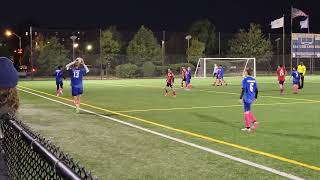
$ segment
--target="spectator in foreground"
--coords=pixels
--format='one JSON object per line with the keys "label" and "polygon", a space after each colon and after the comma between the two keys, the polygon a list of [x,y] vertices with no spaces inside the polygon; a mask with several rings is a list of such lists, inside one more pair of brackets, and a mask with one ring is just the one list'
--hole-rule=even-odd
{"label": "spectator in foreground", "polygon": [[[9,113],[10,115],[14,115],[18,109],[19,105],[19,98],[16,86],[18,82],[18,74],[11,60],[5,57],[0,57],[0,119],[4,115]],[[3,180],[9,180],[8,171],[8,169],[6,163],[4,159],[4,155],[1,145],[0,147],[0,179]],[[3,137],[3,136],[1,131],[0,130],[1,142]]]}
{"label": "spectator in foreground", "polygon": [[9,59],[5,57],[0,57],[0,116],[1,116],[6,113],[15,114],[18,109],[19,105],[19,98],[16,86],[18,82],[18,74],[16,70],[13,65],[12,61]]}

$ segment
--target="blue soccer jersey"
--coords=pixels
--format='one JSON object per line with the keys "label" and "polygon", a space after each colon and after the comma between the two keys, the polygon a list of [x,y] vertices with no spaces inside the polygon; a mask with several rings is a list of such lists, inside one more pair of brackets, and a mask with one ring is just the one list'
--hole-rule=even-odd
{"label": "blue soccer jersey", "polygon": [[257,86],[256,80],[253,77],[249,76],[247,77],[245,77],[242,82],[242,89],[244,89],[243,100],[244,102],[248,103],[252,103],[255,99],[256,98]]}
{"label": "blue soccer jersey", "polygon": [[294,72],[293,70],[291,75],[293,78],[293,84],[299,84],[300,75],[298,71],[294,70]]}
{"label": "blue soccer jersey", "polygon": [[188,70],[186,76],[186,80],[189,81],[191,80],[192,73],[191,70]]}
{"label": "blue soccer jersey", "polygon": [[82,88],[82,83],[83,77],[86,73],[86,70],[83,68],[75,68],[73,67],[69,69],[71,80],[71,86],[74,87],[78,88]]}
{"label": "blue soccer jersey", "polygon": [[55,72],[55,76],[56,82],[62,82],[63,74],[61,70],[57,69]]}
{"label": "blue soccer jersey", "polygon": [[221,67],[219,67],[218,70],[218,78],[221,79],[223,78],[224,72],[223,68]]}

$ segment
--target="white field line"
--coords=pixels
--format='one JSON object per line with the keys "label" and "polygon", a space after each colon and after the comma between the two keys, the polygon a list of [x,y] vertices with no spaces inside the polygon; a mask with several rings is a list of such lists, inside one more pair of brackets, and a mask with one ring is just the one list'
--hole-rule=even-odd
{"label": "white field line", "polygon": [[[177,138],[161,133],[152,130],[136,125],[117,119],[99,114],[92,111],[81,108],[82,111],[113,121],[121,124],[141,130],[167,139],[187,145],[207,152],[220,156],[224,157],[228,159],[248,165],[271,173],[276,174],[283,177],[294,180],[303,180],[303,178],[298,177],[294,175],[283,172],[266,166],[262,165],[246,160],[229,155],[222,152],[192,143],[181,139]],[[69,107],[73,108],[75,107],[71,105],[51,98],[34,93],[24,89],[18,88],[21,91],[40,97],[57,103],[62,104]]]}

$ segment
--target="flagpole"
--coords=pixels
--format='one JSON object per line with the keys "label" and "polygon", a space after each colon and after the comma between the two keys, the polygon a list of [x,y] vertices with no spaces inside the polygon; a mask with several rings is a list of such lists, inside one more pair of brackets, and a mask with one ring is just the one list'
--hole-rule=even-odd
{"label": "flagpole", "polygon": [[291,35],[290,33],[291,39],[291,44],[290,42],[291,46],[290,56],[290,60],[291,72],[292,72],[293,65],[292,64],[292,22],[293,24],[292,19],[292,14],[293,6],[291,6],[291,31],[290,29]]}
{"label": "flagpole", "polygon": [[310,33],[310,19],[309,15],[307,16],[308,20],[308,33]]}
{"label": "flagpole", "polygon": [[285,66],[285,23],[284,22],[285,16],[283,13],[283,64],[282,62],[283,66]]}

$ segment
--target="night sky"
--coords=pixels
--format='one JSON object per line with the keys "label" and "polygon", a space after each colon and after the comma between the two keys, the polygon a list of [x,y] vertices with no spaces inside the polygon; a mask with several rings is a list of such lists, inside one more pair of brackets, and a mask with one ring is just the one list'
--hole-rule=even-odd
{"label": "night sky", "polygon": [[172,31],[187,31],[191,23],[195,20],[207,18],[215,24],[217,31],[228,32],[235,32],[240,28],[247,28],[250,22],[260,23],[265,32],[270,32],[270,21],[281,17],[285,12],[287,24],[287,32],[289,32],[290,26],[290,9],[291,5],[302,10],[310,16],[311,32],[320,32],[320,9],[320,4],[319,0],[255,0],[187,0],[106,0],[91,0],[87,1],[81,0],[63,0],[48,1],[30,0],[21,0],[17,1],[9,1],[1,2],[1,20],[0,24],[2,29],[7,27],[16,28],[30,24],[41,27],[62,28],[83,28],[106,27],[110,25],[115,25],[124,30],[136,30],[142,23],[156,32],[161,30]]}

